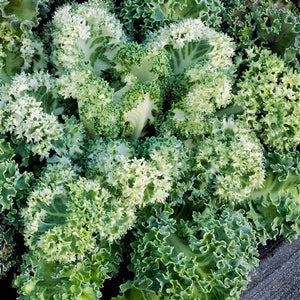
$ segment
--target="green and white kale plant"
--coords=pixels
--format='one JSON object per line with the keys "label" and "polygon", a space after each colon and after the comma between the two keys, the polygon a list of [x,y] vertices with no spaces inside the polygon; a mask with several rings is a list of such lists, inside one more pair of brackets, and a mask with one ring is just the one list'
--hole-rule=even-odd
{"label": "green and white kale plant", "polygon": [[0,279],[13,266],[16,273],[12,283],[20,300],[92,300],[105,299],[128,300],[188,300],[239,299],[258,263],[258,246],[281,235],[290,241],[300,234],[300,137],[299,8],[289,0],[145,0],[94,0],[82,1],[60,0],[0,0]]}

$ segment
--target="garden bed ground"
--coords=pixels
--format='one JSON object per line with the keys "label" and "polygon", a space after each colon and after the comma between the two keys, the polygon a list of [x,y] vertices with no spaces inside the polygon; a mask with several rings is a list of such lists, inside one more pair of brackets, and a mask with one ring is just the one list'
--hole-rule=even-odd
{"label": "garden bed ground", "polygon": [[290,244],[281,237],[274,242],[270,243],[265,247],[260,247],[260,263],[255,273],[252,274],[250,284],[249,282],[247,290],[242,293],[241,300],[300,300],[300,238],[294,241]]}

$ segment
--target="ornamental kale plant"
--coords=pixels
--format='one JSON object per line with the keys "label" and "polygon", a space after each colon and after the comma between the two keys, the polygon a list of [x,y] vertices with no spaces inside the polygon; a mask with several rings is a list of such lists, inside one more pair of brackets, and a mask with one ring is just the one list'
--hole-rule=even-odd
{"label": "ornamental kale plant", "polygon": [[78,1],[66,0],[38,0],[32,1],[0,0],[0,279],[11,269],[15,274],[11,284],[20,300],[96,300],[100,299],[145,300],[239,299],[258,263],[258,246],[281,235],[290,241],[300,234],[300,128],[299,9],[291,1],[193,0],[125,0],[121,1],[99,0]]}

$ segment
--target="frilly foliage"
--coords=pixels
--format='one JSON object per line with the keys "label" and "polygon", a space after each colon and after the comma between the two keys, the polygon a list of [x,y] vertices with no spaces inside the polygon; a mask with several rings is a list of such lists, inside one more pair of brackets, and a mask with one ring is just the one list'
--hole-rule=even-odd
{"label": "frilly foliage", "polygon": [[[20,255],[21,259],[13,284],[18,289],[19,299],[30,300],[92,300],[114,298],[119,300],[200,299],[238,299],[258,261],[257,246],[281,235],[290,241],[300,233],[300,191],[299,18],[298,8],[288,0],[239,1],[175,0],[126,0],[122,1],[100,0],[79,1],[59,0],[0,0],[0,276],[4,276]],[[15,235],[19,241],[17,246],[13,240]]]}
{"label": "frilly foliage", "polygon": [[0,3],[0,65],[0,82],[8,82],[13,76],[22,71],[27,71],[38,70],[46,67],[47,60],[44,51],[44,47],[41,40],[33,30],[38,25],[39,15],[39,5],[43,1],[31,1],[27,0],[23,1],[19,0],[2,0]]}
{"label": "frilly foliage", "polygon": [[42,259],[37,259],[34,254],[29,252],[23,256],[23,263],[21,266],[21,275],[16,278],[14,285],[19,288],[19,299],[32,299],[36,300],[41,299],[72,299],[83,300],[88,299],[95,300],[102,296],[99,288],[103,287],[103,282],[117,272],[117,267],[120,261],[120,254],[116,249],[118,248],[107,244],[100,244],[85,256],[84,260],[80,260],[72,262],[67,262],[63,264],[55,262],[48,262]]}
{"label": "frilly foliage", "polygon": [[202,213],[195,211],[182,216],[179,221],[172,210],[157,207],[147,213],[140,219],[135,232],[136,241],[131,244],[133,251],[131,258],[130,270],[135,273],[134,281],[125,283],[121,288],[121,292],[124,296],[115,299],[158,299],[207,299],[212,298],[237,299],[241,291],[245,287],[247,280],[247,274],[253,270],[258,261],[256,257],[257,255],[255,235],[242,211],[231,212],[228,208],[219,213],[208,207]]}
{"label": "frilly foliage", "polygon": [[270,149],[281,152],[286,151],[294,151],[300,142],[300,121],[299,117],[300,111],[299,99],[300,87],[300,74],[295,70],[286,66],[283,60],[266,49],[263,50],[255,48],[247,51],[249,59],[247,65],[247,70],[243,73],[241,81],[237,83],[238,91],[235,100],[236,105],[240,106],[245,112],[240,116],[250,125],[260,138],[262,142]]}
{"label": "frilly foliage", "polygon": [[10,268],[16,264],[15,255],[15,249],[16,247],[14,239],[14,232],[12,229],[5,225],[1,224],[0,227],[0,279],[6,275],[6,274],[10,269]]}
{"label": "frilly foliage", "polygon": [[131,36],[139,40],[144,39],[147,35],[165,25],[181,19],[192,18],[199,18],[208,26],[216,27],[220,25],[221,21],[221,13],[224,8],[222,2],[218,0],[209,1],[205,0],[160,0],[153,0],[155,1],[148,0],[144,1],[138,0],[125,0],[122,4],[120,14],[121,19],[123,22],[124,26]]}
{"label": "frilly foliage", "polygon": [[121,24],[110,11],[109,7],[105,1],[99,0],[93,0],[80,5],[76,3],[67,4],[56,11],[52,24],[53,34],[52,32],[53,42],[53,60],[58,72],[62,73],[66,70],[71,69],[75,67],[84,65],[96,75],[100,75],[112,66],[113,60],[115,55],[118,50],[120,45],[126,41],[125,33],[124,35]]}
{"label": "frilly foliage", "polygon": [[13,143],[10,141],[5,140],[5,138],[0,136],[0,212],[6,221],[6,222],[16,226],[20,225],[19,208],[23,206],[25,201],[28,194],[28,190],[32,183],[33,179],[32,172],[20,172],[20,165],[16,162],[15,157],[15,151]]}
{"label": "frilly foliage", "polygon": [[288,63],[299,69],[299,36],[300,24],[299,7],[297,8],[293,1],[285,0],[270,0],[254,1],[240,0],[236,1],[228,0],[224,0],[224,5],[225,9],[223,13],[224,24],[223,22],[224,30],[237,40],[240,49],[254,45],[266,47],[279,55]]}
{"label": "frilly foliage", "polygon": [[291,152],[288,154],[284,154],[276,153],[267,153],[266,178],[263,187],[256,190],[250,195],[246,205],[247,215],[253,224],[253,226],[259,233],[259,238],[262,243],[266,243],[267,240],[274,239],[279,233],[289,240],[298,237],[300,230],[300,222],[299,218],[300,210],[300,158],[298,152]]}

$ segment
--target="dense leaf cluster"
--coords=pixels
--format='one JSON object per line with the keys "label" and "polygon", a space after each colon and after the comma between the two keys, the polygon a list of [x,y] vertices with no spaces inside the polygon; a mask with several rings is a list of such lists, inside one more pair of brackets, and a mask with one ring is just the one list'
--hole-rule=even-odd
{"label": "dense leaf cluster", "polygon": [[[258,263],[258,246],[281,235],[290,241],[300,234],[300,130],[299,11],[295,4],[287,0],[246,1],[242,0],[146,0],[32,1],[0,0],[0,278],[14,265],[16,272],[12,285],[17,289],[19,300],[94,300],[98,299],[135,300],[177,299],[183,300],[238,299]],[[15,232],[24,238],[24,247],[16,247]],[[107,289],[108,282],[116,283],[112,292]]]}

